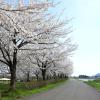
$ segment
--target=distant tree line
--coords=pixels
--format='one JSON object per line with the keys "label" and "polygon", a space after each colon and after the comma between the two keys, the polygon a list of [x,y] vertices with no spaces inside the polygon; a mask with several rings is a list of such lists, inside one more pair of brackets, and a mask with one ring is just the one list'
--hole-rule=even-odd
{"label": "distant tree line", "polygon": [[89,76],[85,75],[79,75],[79,78],[91,78]]}

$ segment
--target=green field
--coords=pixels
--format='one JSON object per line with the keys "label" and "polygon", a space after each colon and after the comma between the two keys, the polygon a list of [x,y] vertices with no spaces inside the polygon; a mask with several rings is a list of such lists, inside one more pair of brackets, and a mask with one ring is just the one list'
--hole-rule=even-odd
{"label": "green field", "polygon": [[[34,94],[39,93],[43,91],[46,91],[50,89],[55,88],[55,87],[60,85],[61,84],[65,82],[65,80],[60,80],[62,81],[59,81],[55,83],[50,83],[47,85],[39,88],[31,89],[26,89],[22,87],[19,87],[19,82],[17,85],[17,90],[12,92],[8,92],[10,93],[6,92],[8,93],[2,91],[7,91],[8,87],[8,85],[6,84],[1,84],[0,82],[0,90],[2,93],[2,98],[0,98],[0,100],[14,100],[19,99],[25,96],[28,96]],[[26,83],[21,83],[22,85]]]}
{"label": "green field", "polygon": [[84,82],[91,86],[95,88],[99,91],[100,91],[100,79],[97,79],[93,81]]}

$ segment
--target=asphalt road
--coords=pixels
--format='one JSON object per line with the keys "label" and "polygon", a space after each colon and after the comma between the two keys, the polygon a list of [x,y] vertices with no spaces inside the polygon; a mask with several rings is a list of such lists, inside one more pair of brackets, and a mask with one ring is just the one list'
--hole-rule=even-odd
{"label": "asphalt road", "polygon": [[62,85],[63,86],[60,86],[54,89],[50,90],[46,92],[35,95],[25,98],[23,99],[26,100],[100,100],[100,92],[98,92],[93,88],[89,86],[81,81],[76,80],[72,79],[70,80]]}

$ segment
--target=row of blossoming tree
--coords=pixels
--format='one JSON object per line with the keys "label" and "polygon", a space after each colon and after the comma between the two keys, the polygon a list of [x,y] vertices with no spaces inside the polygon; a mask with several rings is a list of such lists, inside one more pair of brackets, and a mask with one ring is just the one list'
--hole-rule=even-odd
{"label": "row of blossoming tree", "polygon": [[31,1],[24,0],[26,1],[20,0],[18,1],[14,0],[14,2],[11,0],[8,3],[8,0],[0,0],[0,60],[1,70],[4,66],[8,67],[8,69],[11,75],[11,79],[10,83],[9,90],[12,90],[16,88],[15,84],[16,82],[16,78],[17,76],[21,76],[21,72],[27,76],[27,81],[28,81],[31,74],[37,75],[36,76],[38,80],[39,75],[43,77],[42,78],[44,81],[48,75],[54,75],[59,73],[63,73],[67,75],[71,74],[72,72],[72,63],[69,58],[72,53],[76,48],[76,45],[72,43],[70,36],[70,34],[72,30],[68,23],[71,21],[67,19],[63,20],[59,18],[61,17],[56,16],[56,14],[52,13],[51,8],[54,8],[56,5],[56,3],[49,0],[29,0]]}

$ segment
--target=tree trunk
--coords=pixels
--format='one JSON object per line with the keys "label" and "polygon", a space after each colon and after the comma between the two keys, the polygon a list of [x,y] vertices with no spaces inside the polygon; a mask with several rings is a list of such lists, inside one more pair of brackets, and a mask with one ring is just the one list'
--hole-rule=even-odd
{"label": "tree trunk", "polygon": [[55,81],[56,79],[56,73],[54,71],[54,76],[53,74]]}
{"label": "tree trunk", "polygon": [[17,49],[15,47],[13,54],[13,59],[12,63],[9,63],[10,70],[11,76],[11,78],[9,90],[11,91],[15,90],[16,86],[16,71],[17,59]]}
{"label": "tree trunk", "polygon": [[16,86],[15,82],[16,84],[16,66],[12,67],[14,68],[10,68],[12,69],[11,72],[11,76],[10,80],[11,78],[10,82],[9,91],[11,91],[15,90]]}
{"label": "tree trunk", "polygon": [[39,76],[37,75],[36,74],[37,82],[39,80]]}
{"label": "tree trunk", "polygon": [[27,72],[27,80],[25,81],[30,82],[30,72]]}
{"label": "tree trunk", "polygon": [[46,76],[46,70],[42,70],[42,79],[45,80],[47,79],[45,78]]}

